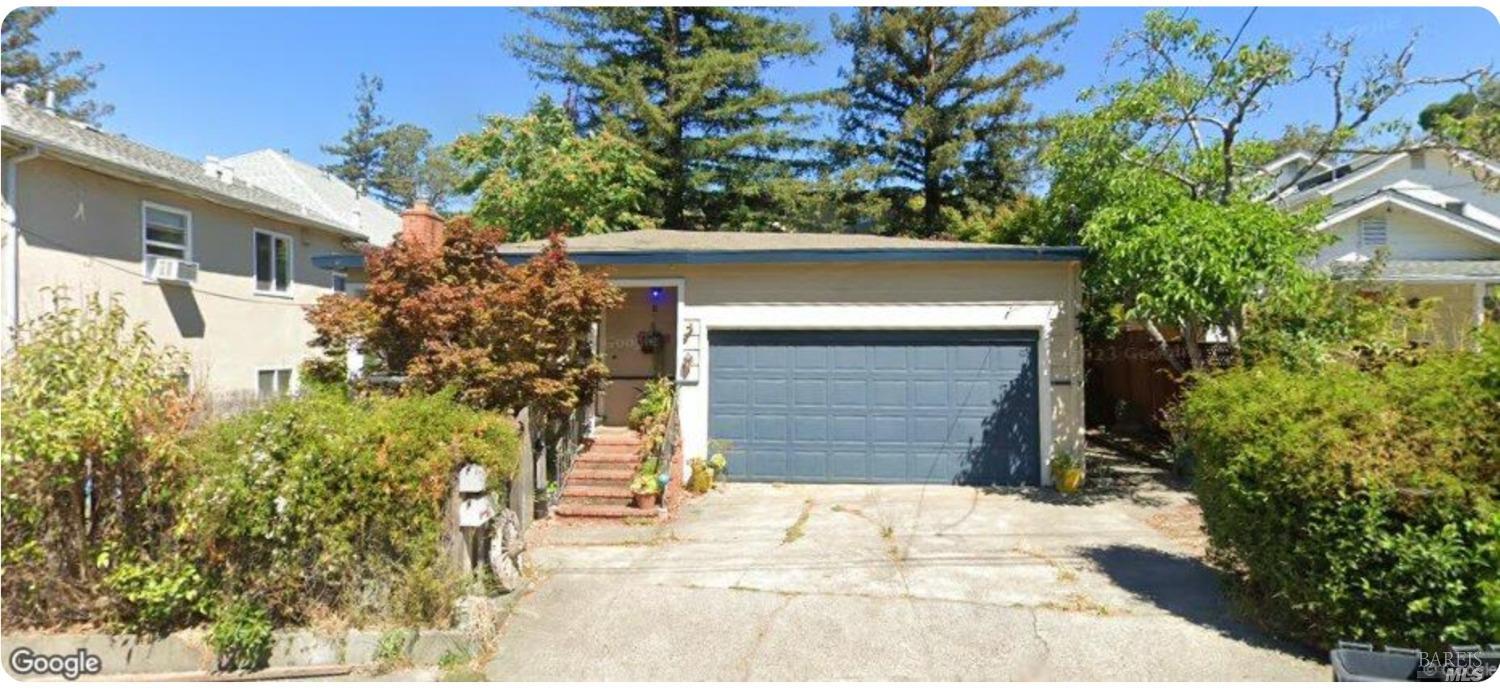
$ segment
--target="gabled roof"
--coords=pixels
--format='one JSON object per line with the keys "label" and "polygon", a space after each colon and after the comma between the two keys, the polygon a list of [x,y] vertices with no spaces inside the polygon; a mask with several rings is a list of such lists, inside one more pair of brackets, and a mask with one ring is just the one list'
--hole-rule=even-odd
{"label": "gabled roof", "polygon": [[1388,205],[1401,208],[1444,224],[1451,228],[1484,241],[1500,245],[1500,229],[1480,220],[1393,188],[1384,188],[1338,205],[1316,227],[1321,230],[1355,217],[1364,212],[1383,205]]}
{"label": "gabled roof", "polygon": [[4,119],[3,139],[22,147],[37,147],[45,155],[105,174],[169,189],[238,209],[295,224],[306,225],[362,241],[366,236],[352,225],[243,181],[227,181],[206,172],[202,164],[133,141],[7,98],[0,98],[0,113]]}
{"label": "gabled roof", "polygon": [[[572,237],[567,240],[570,258],[581,264],[619,265],[628,264],[687,264],[861,261],[1005,260],[1013,261],[1062,261],[1083,259],[1085,250],[1080,247],[1051,247],[987,244],[854,234],[727,232],[709,232],[651,229]],[[503,244],[498,250],[508,262],[520,262],[544,248],[544,239]]]}
{"label": "gabled roof", "polygon": [[402,226],[399,215],[368,195],[361,195],[352,187],[328,173],[277,150],[265,149],[226,158],[222,161],[233,168],[234,175],[331,218],[345,220],[364,234],[373,244],[388,245]]}

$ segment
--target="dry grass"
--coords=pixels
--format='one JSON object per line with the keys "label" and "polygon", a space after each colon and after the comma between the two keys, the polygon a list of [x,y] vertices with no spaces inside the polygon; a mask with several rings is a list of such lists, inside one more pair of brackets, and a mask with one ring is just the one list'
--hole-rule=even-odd
{"label": "dry grass", "polygon": [[805,536],[805,527],[809,519],[813,504],[812,498],[808,498],[804,500],[803,507],[800,514],[793,524],[787,528],[782,543],[783,545],[792,543]]}

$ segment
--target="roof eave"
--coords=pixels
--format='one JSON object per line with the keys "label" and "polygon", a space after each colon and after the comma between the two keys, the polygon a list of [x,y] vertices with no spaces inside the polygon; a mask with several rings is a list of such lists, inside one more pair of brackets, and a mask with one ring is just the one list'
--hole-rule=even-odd
{"label": "roof eave", "polygon": [[[581,265],[688,265],[844,262],[1009,261],[1041,261],[1062,262],[1083,260],[1086,252],[1082,247],[1066,246],[1043,247],[904,249],[787,249],[765,250],[625,250],[569,252],[569,258]],[[501,258],[509,263],[525,262],[539,251],[511,251],[501,253]]]}
{"label": "roof eave", "polygon": [[5,139],[12,140],[22,145],[39,148],[44,155],[114,177],[145,184],[204,199],[217,204],[288,223],[307,226],[332,233],[357,242],[368,242],[368,237],[362,233],[232,197],[204,188],[182,183],[140,168],[125,165],[85,153],[50,140],[35,137],[8,127],[4,133]]}

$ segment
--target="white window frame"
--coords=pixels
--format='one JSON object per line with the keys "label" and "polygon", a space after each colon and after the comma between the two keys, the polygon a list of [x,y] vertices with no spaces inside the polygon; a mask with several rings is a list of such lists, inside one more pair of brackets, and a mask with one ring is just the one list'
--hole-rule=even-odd
{"label": "white window frame", "polygon": [[[266,400],[294,395],[297,390],[297,370],[293,367],[281,365],[261,366],[256,368],[254,373],[255,385],[256,400]],[[267,395],[260,392],[260,377],[263,372],[273,372],[273,380],[276,380],[274,374],[283,371],[288,372],[286,391]]]}
{"label": "white window frame", "polygon": [[[253,292],[258,295],[286,298],[290,298],[294,295],[295,283],[295,247],[294,238],[288,234],[260,228],[252,228],[251,256],[252,266],[251,280]],[[272,280],[270,289],[263,290],[258,287],[258,279],[259,273],[258,262],[257,243],[259,235],[266,235],[273,239],[271,263],[272,263]],[[286,290],[276,290],[274,239],[279,239],[286,243],[288,251],[287,257],[288,261],[286,284]]]}
{"label": "white window frame", "polygon": [[140,214],[140,231],[143,279],[149,283],[157,282],[150,277],[150,266],[148,256],[154,255],[148,251],[150,245],[164,246],[171,247],[175,245],[169,243],[149,241],[147,237],[148,221],[148,211],[153,209],[158,211],[182,216],[185,221],[184,244],[180,245],[184,255],[182,261],[193,262],[193,219],[191,211],[149,201],[142,200]]}
{"label": "white window frame", "polygon": [[[335,271],[330,273],[330,284],[329,289],[336,293],[344,294],[348,294],[348,280],[347,273]],[[336,286],[341,279],[344,285],[343,289],[340,289]]]}

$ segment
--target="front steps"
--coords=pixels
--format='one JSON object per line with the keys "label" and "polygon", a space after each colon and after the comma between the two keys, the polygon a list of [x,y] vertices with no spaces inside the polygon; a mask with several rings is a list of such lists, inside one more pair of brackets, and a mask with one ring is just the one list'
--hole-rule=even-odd
{"label": "front steps", "polygon": [[621,519],[634,517],[653,518],[657,516],[657,509],[640,509],[633,506],[630,483],[639,464],[640,435],[626,428],[599,427],[592,440],[574,462],[568,473],[556,514],[561,517],[599,519]]}

